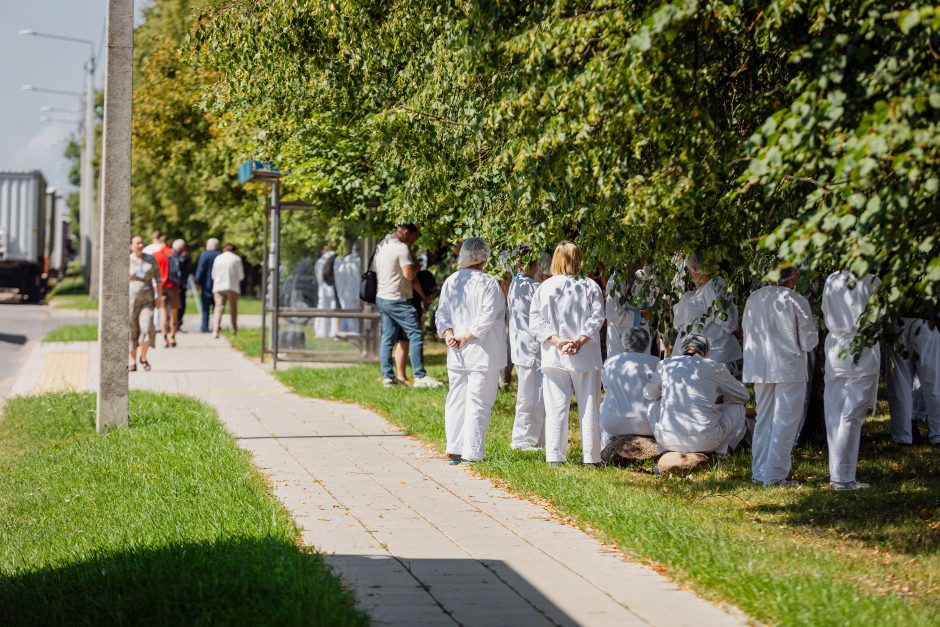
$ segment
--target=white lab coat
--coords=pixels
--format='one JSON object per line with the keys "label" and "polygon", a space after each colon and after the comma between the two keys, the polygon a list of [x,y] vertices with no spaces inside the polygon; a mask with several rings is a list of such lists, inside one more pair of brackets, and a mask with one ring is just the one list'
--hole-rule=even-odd
{"label": "white lab coat", "polygon": [[604,395],[600,408],[600,419],[602,447],[605,447],[614,436],[627,435],[653,436],[652,428],[649,422],[648,411],[649,402],[644,395],[644,388],[656,375],[659,358],[649,354],[630,352],[625,352],[610,358],[604,364],[601,376]]}
{"label": "white lab coat", "polygon": [[825,324],[829,331],[825,343],[826,355],[824,405],[829,457],[830,478],[832,482],[846,483],[855,481],[861,431],[869,406],[876,400],[880,361],[880,348],[876,346],[864,348],[856,362],[851,350],[851,344],[859,329],[859,321],[873,293],[881,282],[870,275],[860,279],[847,270],[830,274],[825,283],[822,298],[822,306]]}
{"label": "white lab coat", "polygon": [[[648,323],[642,316],[642,310],[631,304],[639,298],[645,286],[640,279],[636,279],[629,286],[623,283],[619,273],[615,272],[610,277],[607,284],[607,290],[605,298],[605,315],[607,322],[607,355],[608,359],[624,352],[625,348],[621,340],[622,334],[639,325],[650,332]],[[652,335],[645,350],[648,354],[651,347]]]}
{"label": "white lab coat", "polygon": [[[359,253],[354,251],[349,254],[337,259],[334,269],[337,291],[340,303],[340,310],[358,310],[362,307],[359,298],[360,279],[362,271]],[[356,334],[360,332],[360,321],[356,319],[339,319],[339,332]]]}
{"label": "white lab coat", "polygon": [[680,356],[683,352],[681,346],[684,337],[690,333],[701,334],[709,340],[709,359],[726,364],[736,361],[742,357],[742,348],[734,334],[738,327],[739,315],[737,306],[733,303],[723,280],[719,276],[711,279],[698,289],[685,292],[673,308],[673,325],[678,333],[673,350],[673,356]]}
{"label": "white lab coat", "polygon": [[[650,402],[649,419],[658,444],[663,450],[681,452],[717,452],[728,455],[745,435],[743,403],[749,399],[748,389],[733,376],[724,364],[698,355],[683,355],[662,361],[658,366],[657,373],[643,391]],[[716,404],[719,396],[723,396],[724,403]]]}
{"label": "white lab coat", "polygon": [[893,441],[908,444],[912,442],[912,421],[914,417],[914,380],[919,380],[923,411],[926,415],[929,441],[933,444],[940,444],[940,327],[931,328],[926,320],[906,317],[901,319],[897,329],[899,337],[895,343],[887,347],[888,361],[886,371],[887,395],[891,420],[891,436]]}
{"label": "white lab coat", "polygon": [[[335,294],[334,287],[326,284],[323,274],[324,267],[329,259],[336,256],[335,252],[330,251],[323,254],[318,258],[315,264],[315,274],[318,285],[318,309],[337,309],[337,304]],[[321,337],[335,337],[336,331],[335,318],[316,318],[314,324],[316,336]],[[336,275],[335,272],[337,262],[334,262],[334,280]]]}
{"label": "white lab coat", "polygon": [[[601,353],[599,339],[599,330],[604,320],[603,297],[599,287],[593,280],[562,275],[556,275],[541,283],[533,295],[529,322],[530,328],[541,343],[541,362],[543,378],[543,392],[546,414],[545,424],[546,458],[547,462],[562,462],[566,460],[568,428],[568,415],[572,394],[577,395],[582,441],[582,458],[585,463],[600,463],[600,429],[599,422]],[[545,342],[553,334],[565,339],[575,339],[586,335],[590,340],[574,355],[567,355]]]}
{"label": "white lab coat", "polygon": [[808,302],[802,296],[787,288],[778,286],[766,286],[755,291],[747,300],[743,320],[744,346],[743,352],[744,362],[743,381],[754,383],[757,414],[752,443],[752,479],[767,484],[776,483],[787,478],[792,465],[790,456],[801,421],[807,381],[807,353],[818,345],[818,330]]}
{"label": "white lab coat", "polygon": [[505,301],[498,280],[480,270],[462,269],[447,278],[443,284],[435,318],[436,326],[441,338],[449,328],[459,338],[469,333],[476,338],[459,350],[448,348],[447,355],[449,386],[445,407],[445,428],[447,440],[447,453],[460,455],[464,460],[473,461],[484,459],[485,437],[498,388],[499,370],[506,364],[505,323]]}
{"label": "white lab coat", "polygon": [[532,296],[540,283],[523,273],[515,273],[509,287],[507,298],[509,338],[511,359],[516,368],[518,380],[514,423],[511,440],[511,449],[526,449],[544,446],[544,430],[545,412],[542,391],[542,376],[540,367],[541,353],[541,344],[529,328],[529,319]]}

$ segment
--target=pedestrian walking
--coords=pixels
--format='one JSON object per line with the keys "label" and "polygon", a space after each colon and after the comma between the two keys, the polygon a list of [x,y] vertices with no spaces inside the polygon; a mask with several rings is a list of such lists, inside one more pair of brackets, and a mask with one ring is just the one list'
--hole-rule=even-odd
{"label": "pedestrian walking", "polygon": [[178,278],[180,282],[180,306],[177,312],[177,331],[181,331],[186,308],[189,279],[192,273],[191,259],[187,250],[185,241],[181,239],[177,239],[173,243],[174,254],[178,256],[179,270]]}
{"label": "pedestrian walking", "polygon": [[153,256],[157,263],[160,271],[163,296],[160,309],[160,323],[164,341],[164,348],[175,347],[178,317],[178,312],[181,305],[181,280],[182,273],[179,256],[176,255],[173,248],[167,245],[164,240],[163,248],[156,252]]}
{"label": "pedestrian walking", "polygon": [[237,334],[237,306],[240,293],[240,283],[245,277],[242,259],[234,252],[235,248],[232,244],[227,244],[223,247],[223,251],[212,263],[211,277],[214,302],[214,310],[213,336],[218,339],[226,304],[230,306],[230,315],[233,334]]}
{"label": "pedestrian walking", "polygon": [[133,236],[130,243],[129,292],[129,320],[130,324],[129,341],[130,347],[129,352],[130,362],[128,371],[136,371],[139,351],[139,363],[147,372],[152,368],[148,360],[148,351],[155,334],[153,319],[154,315],[155,295],[157,300],[162,299],[162,291],[159,270],[156,260],[150,255],[143,253],[144,248],[142,236]]}
{"label": "pedestrian walking", "polygon": [[195,282],[199,292],[202,306],[200,331],[206,333],[210,331],[210,314],[214,307],[212,272],[213,261],[222,253],[218,249],[219,241],[215,238],[209,238],[206,243],[206,251],[199,256],[195,274]]}

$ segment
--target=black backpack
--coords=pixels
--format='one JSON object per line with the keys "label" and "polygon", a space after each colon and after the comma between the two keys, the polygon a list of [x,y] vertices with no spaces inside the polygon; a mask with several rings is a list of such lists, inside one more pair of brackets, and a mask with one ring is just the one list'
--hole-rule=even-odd
{"label": "black backpack", "polygon": [[361,276],[359,295],[361,301],[372,304],[376,303],[378,285],[377,274],[372,268],[374,258],[379,247],[377,245],[370,258],[366,270]]}
{"label": "black backpack", "polygon": [[335,287],[335,268],[334,268],[337,255],[333,254],[325,263],[322,270],[322,274],[325,284],[332,287]]}
{"label": "black backpack", "polygon": [[174,252],[168,258],[168,265],[167,280],[179,286],[183,286],[184,281],[182,263],[183,261],[181,256],[178,253]]}

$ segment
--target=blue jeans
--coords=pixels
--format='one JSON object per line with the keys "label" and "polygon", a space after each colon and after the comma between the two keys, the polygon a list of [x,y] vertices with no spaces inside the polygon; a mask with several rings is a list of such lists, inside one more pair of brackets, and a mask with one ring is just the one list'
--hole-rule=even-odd
{"label": "blue jeans", "polygon": [[204,288],[203,289],[200,294],[202,304],[201,321],[201,332],[205,333],[210,331],[210,314],[211,310],[214,306],[214,301],[212,291]]}
{"label": "blue jeans", "polygon": [[409,340],[410,360],[416,379],[426,376],[423,360],[423,334],[419,325],[418,313],[414,306],[407,300],[395,301],[377,298],[375,304],[381,315],[381,321],[382,331],[381,336],[380,363],[383,379],[394,378],[393,351],[399,327]]}

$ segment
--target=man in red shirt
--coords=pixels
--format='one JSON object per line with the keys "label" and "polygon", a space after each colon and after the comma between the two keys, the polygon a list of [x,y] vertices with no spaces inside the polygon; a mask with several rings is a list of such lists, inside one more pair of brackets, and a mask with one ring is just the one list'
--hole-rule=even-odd
{"label": "man in red shirt", "polygon": [[173,248],[167,245],[164,238],[163,248],[153,254],[159,268],[163,296],[160,300],[160,319],[164,342],[164,348],[174,347],[177,345],[175,337],[177,329],[178,314],[181,304],[181,285],[173,280],[178,271],[172,271],[178,267],[178,261],[174,263],[175,254]]}

